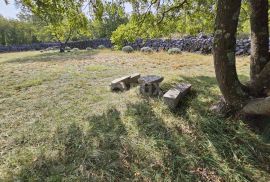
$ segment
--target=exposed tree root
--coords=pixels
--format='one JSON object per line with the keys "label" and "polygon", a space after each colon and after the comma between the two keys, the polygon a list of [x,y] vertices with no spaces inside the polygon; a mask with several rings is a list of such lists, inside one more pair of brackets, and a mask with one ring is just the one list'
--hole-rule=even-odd
{"label": "exposed tree root", "polygon": [[218,100],[220,101],[211,106],[210,111],[222,117],[226,117],[232,114],[232,109],[226,102],[224,98],[224,97],[221,96],[220,100]]}

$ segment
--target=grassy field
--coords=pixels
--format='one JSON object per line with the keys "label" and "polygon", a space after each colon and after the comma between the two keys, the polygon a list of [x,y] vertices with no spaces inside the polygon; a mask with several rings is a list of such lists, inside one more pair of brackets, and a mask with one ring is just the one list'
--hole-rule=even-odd
{"label": "grassy field", "polygon": [[[26,52],[18,53],[0,54],[0,181],[200,181],[270,181],[270,156],[269,131],[260,132],[254,131],[244,122],[231,118],[224,119],[209,113],[209,107],[218,100],[220,93],[215,80],[212,57],[208,56],[186,53],[179,55],[169,55],[165,53],[155,53],[148,56],[138,52],[129,54],[116,51],[105,50],[103,51],[84,51],[63,54],[55,53]],[[150,74],[162,75],[166,78],[161,85],[162,89],[167,90],[177,82],[188,82],[193,84],[193,91],[176,111],[169,110],[160,98],[145,98],[141,97],[137,88],[133,88],[129,91],[122,93],[114,93],[110,91],[108,85],[114,79],[137,71],[143,75]],[[240,77],[243,81],[248,80],[249,62],[247,57],[239,57],[237,62]]]}

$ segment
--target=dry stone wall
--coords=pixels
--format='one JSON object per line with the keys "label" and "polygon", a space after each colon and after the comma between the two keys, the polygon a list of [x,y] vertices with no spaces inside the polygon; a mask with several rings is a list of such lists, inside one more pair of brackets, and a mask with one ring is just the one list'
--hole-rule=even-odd
{"label": "dry stone wall", "polygon": [[[60,43],[33,43],[35,44],[25,45],[19,45],[5,46],[1,46],[0,44],[0,52],[17,52],[21,51],[38,50],[44,50],[48,48],[54,48],[52,47],[58,48],[60,47]],[[105,47],[110,48],[112,47],[111,41],[108,39],[95,39],[91,40],[79,41],[70,42],[66,45],[72,49],[73,48],[85,49],[88,47],[96,48],[100,45],[104,45]]]}
{"label": "dry stone wall", "polygon": [[[178,39],[147,39],[149,40],[138,39],[134,42],[124,44],[127,45],[132,46],[135,50],[139,50],[143,47],[150,47],[156,51],[165,50],[165,51],[171,48],[177,47],[182,51],[193,52],[201,54],[211,54],[213,46],[213,37],[202,35],[197,36],[188,36]],[[25,45],[3,46],[0,45],[0,52],[15,52],[19,51],[38,50],[42,50],[51,47],[58,47],[61,45],[58,43],[35,43],[37,44]],[[109,39],[92,39],[94,40],[79,41],[73,42],[69,42],[67,46],[73,48],[86,49],[87,47],[96,48],[100,45],[104,45],[105,47],[110,48],[113,46]],[[238,55],[250,55],[250,39],[241,39],[237,40],[236,53]]]}
{"label": "dry stone wall", "polygon": [[[181,51],[194,52],[201,54],[210,54],[212,53],[213,43],[213,38],[214,37],[201,35],[202,36],[191,37],[193,36],[184,37],[180,39],[149,39],[145,41],[141,40],[143,39],[138,39],[134,42],[125,44],[131,46],[135,49],[138,50],[142,47],[150,47],[155,50],[158,51],[163,50],[167,50],[175,47],[180,49]],[[239,39],[241,40],[237,40],[236,53],[238,55],[249,55],[250,53],[250,40],[248,39]]]}

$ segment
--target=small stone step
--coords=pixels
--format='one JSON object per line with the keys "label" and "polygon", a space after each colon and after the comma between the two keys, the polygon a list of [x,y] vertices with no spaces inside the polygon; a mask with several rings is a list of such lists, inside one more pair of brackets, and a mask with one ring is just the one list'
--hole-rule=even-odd
{"label": "small stone step", "polygon": [[137,84],[139,79],[140,79],[141,75],[138,73],[137,73],[130,75],[129,82],[129,83],[136,84]]}
{"label": "small stone step", "polygon": [[124,91],[128,89],[129,87],[129,82],[130,76],[126,76],[119,78],[112,81],[110,85],[111,86],[111,90],[114,91]]}
{"label": "small stone step", "polygon": [[153,75],[147,75],[149,76],[144,76],[139,79],[138,82],[141,84],[148,84],[159,83],[163,81],[164,79],[164,77]]}
{"label": "small stone step", "polygon": [[171,89],[167,92],[163,95],[164,101],[170,108],[175,109],[178,105],[180,101],[191,89],[192,85],[187,83],[181,83],[177,85],[175,85],[177,86]]}
{"label": "small stone step", "polygon": [[141,75],[138,73],[133,74],[128,76],[126,76],[113,80],[110,85],[111,86],[111,90],[114,91],[123,91],[128,90],[131,86],[131,84],[135,86],[137,83],[138,85],[138,81]]}

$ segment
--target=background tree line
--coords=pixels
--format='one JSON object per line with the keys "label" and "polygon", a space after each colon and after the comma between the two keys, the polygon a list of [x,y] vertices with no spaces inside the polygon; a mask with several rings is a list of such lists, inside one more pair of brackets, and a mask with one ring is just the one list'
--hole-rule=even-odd
{"label": "background tree line", "polygon": [[27,44],[39,42],[39,41],[37,38],[36,32],[36,28],[31,22],[27,22],[13,19],[7,19],[2,16],[0,16],[0,44],[3,45],[23,44]]}
{"label": "background tree line", "polygon": [[[137,38],[155,38],[166,37],[171,38],[186,35],[195,35],[202,32],[206,34],[212,34],[213,30],[216,11],[216,2],[213,0],[201,1],[203,0],[191,1],[187,1],[179,8],[172,8],[177,5],[177,0],[173,4],[167,3],[159,3],[152,1],[135,1],[131,0],[103,1],[99,0],[93,1],[55,1],[50,4],[46,1],[17,0],[18,5],[22,10],[17,19],[7,19],[1,16],[0,19],[0,28],[1,32],[0,41],[0,45],[24,44],[53,41],[59,41],[64,43],[71,40],[79,40],[95,38],[110,38],[114,44],[120,47],[127,41],[133,41]],[[247,3],[245,1],[242,5],[238,29],[240,34],[248,34],[250,29]],[[132,6],[132,12],[127,13],[127,5]],[[85,8],[87,8],[88,16],[85,15]],[[37,4],[35,2],[44,3],[44,5]],[[166,17],[161,15],[166,13]],[[72,29],[72,24],[75,25]]]}

